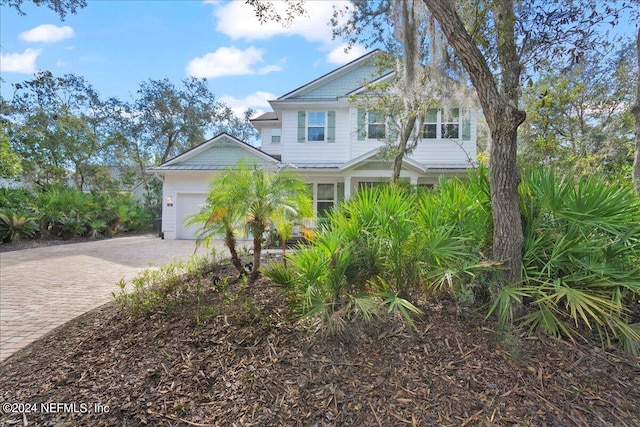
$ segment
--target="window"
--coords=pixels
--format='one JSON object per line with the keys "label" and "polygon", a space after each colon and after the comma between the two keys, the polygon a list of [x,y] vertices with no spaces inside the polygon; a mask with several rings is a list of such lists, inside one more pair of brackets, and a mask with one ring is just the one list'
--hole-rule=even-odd
{"label": "window", "polygon": [[307,141],[325,141],[325,129],[326,123],[325,116],[325,112],[308,112],[307,127]]}
{"label": "window", "polygon": [[427,109],[425,115],[425,119],[423,127],[423,133],[422,138],[429,139],[436,139],[437,137],[438,109]]}
{"label": "window", "polygon": [[443,111],[442,117],[441,136],[444,139],[459,139],[459,126],[460,128],[459,120],[460,116],[458,107],[446,112]]}
{"label": "window", "polygon": [[[425,113],[422,135],[423,139],[459,139],[461,135],[461,117],[459,107],[449,110],[427,109]],[[471,127],[469,118],[462,121],[462,140],[470,140]]]}
{"label": "window", "polygon": [[329,211],[333,208],[335,200],[334,184],[333,183],[329,184],[317,184],[317,218],[326,218]]}
{"label": "window", "polygon": [[368,125],[367,130],[367,135],[369,139],[386,139],[386,120],[385,115],[378,111],[367,111],[367,121]]}
{"label": "window", "polygon": [[281,141],[281,129],[277,128],[273,128],[275,129],[272,129],[271,138],[271,143],[280,143]]}
{"label": "window", "polygon": [[336,111],[297,111],[297,143],[314,142],[321,142],[336,143]]}

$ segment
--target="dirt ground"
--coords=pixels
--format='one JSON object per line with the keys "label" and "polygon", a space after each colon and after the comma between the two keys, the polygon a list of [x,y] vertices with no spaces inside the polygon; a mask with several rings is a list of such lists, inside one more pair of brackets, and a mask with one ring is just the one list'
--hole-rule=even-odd
{"label": "dirt ground", "polygon": [[227,267],[210,274],[230,280],[224,292],[210,285],[205,293],[177,309],[146,315],[132,315],[122,311],[115,303],[107,304],[59,328],[0,364],[0,426],[465,426],[640,426],[640,359],[614,349],[602,348],[596,343],[571,343],[544,336],[532,336],[523,331],[499,332],[494,323],[471,309],[461,312],[445,301],[423,306],[424,314],[413,331],[397,318],[351,326],[341,336],[325,336],[309,325],[291,320],[284,299],[266,278],[251,285],[233,279],[235,273]]}

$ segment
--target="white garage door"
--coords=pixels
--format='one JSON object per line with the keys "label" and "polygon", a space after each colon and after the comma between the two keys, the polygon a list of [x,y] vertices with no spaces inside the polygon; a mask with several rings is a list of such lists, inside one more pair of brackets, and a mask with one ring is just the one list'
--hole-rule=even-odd
{"label": "white garage door", "polygon": [[200,210],[205,206],[207,194],[200,194],[178,193],[176,202],[177,214],[177,239],[193,240],[196,239],[196,234],[200,226],[196,225],[188,227],[184,223],[184,219],[190,215],[200,212]]}

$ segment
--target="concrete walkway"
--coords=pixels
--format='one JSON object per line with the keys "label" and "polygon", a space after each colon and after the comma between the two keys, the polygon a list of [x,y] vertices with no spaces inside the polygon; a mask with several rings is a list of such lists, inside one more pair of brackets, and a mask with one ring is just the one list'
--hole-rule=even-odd
{"label": "concrete walkway", "polygon": [[[0,253],[0,362],[53,329],[82,314],[112,300],[111,292],[118,290],[116,283],[121,279],[130,280],[141,270],[179,260],[186,260],[195,250],[195,241],[173,240],[163,240],[155,236],[144,236],[124,237],[98,241],[45,247]],[[206,249],[198,249],[198,255],[206,254]],[[223,250],[220,241],[216,246]]]}

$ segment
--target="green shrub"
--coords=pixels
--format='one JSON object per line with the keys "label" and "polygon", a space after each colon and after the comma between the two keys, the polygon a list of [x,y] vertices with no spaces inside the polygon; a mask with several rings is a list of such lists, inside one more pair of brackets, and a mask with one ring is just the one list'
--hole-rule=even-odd
{"label": "green shrub", "polygon": [[12,209],[17,212],[27,212],[29,216],[38,223],[41,237],[50,238],[72,238],[80,236],[91,236],[96,237],[100,235],[112,236],[122,231],[147,231],[153,227],[153,213],[128,194],[96,192],[85,193],[76,189],[61,187],[47,187],[44,191],[37,193],[24,190],[19,190],[0,188],[0,208]]}
{"label": "green shrub", "polygon": [[128,313],[140,315],[148,315],[160,311],[170,311],[179,307],[189,299],[195,296],[197,298],[204,284],[201,278],[212,270],[214,265],[211,260],[206,257],[191,256],[187,262],[178,261],[161,266],[157,269],[146,269],[139,273],[131,282],[131,290],[127,289],[128,282],[122,280],[116,284],[120,291],[111,293],[119,307]]}
{"label": "green shrub", "polygon": [[[400,313],[411,325],[411,315],[420,312],[411,301],[429,288],[442,283],[444,277],[460,276],[460,280],[446,289],[456,297],[462,294],[463,275],[469,280],[469,271],[477,262],[476,249],[485,244],[474,236],[486,235],[486,216],[477,215],[474,223],[470,218],[463,229],[461,221],[452,222],[452,214],[439,205],[456,202],[446,198],[444,202],[433,193],[416,191],[406,187],[391,185],[372,189],[362,189],[351,199],[332,212],[313,243],[288,257],[290,268],[276,266],[264,273],[285,290],[295,314],[317,320],[330,332],[344,328],[348,320],[358,318],[370,319],[387,311]],[[470,199],[477,200],[475,195],[462,198],[456,211],[459,220],[476,212],[468,204]],[[462,183],[458,182],[459,192],[451,192],[457,195],[467,191]],[[469,234],[468,229],[474,229],[474,235],[460,236],[461,231]]]}
{"label": "green shrub", "polygon": [[518,321],[536,330],[542,330],[553,335],[575,337],[581,329],[594,330],[606,344],[617,342],[630,352],[637,353],[640,347],[640,324],[630,324],[630,308],[635,302],[640,291],[640,201],[630,186],[623,183],[608,184],[603,178],[595,177],[576,179],[566,176],[557,176],[554,172],[543,169],[525,171],[520,190],[524,235],[523,268],[523,282],[503,289],[491,310],[497,310],[503,323],[511,320],[511,299],[527,301],[533,309]]}
{"label": "green shrub", "polygon": [[19,212],[7,208],[3,209],[0,209],[0,240],[7,243],[14,242],[26,238],[30,238],[34,236],[38,228],[32,216],[26,212]]}
{"label": "green shrub", "polygon": [[32,197],[30,193],[26,190],[22,189],[17,189],[4,187],[0,187],[0,208],[10,208],[16,210],[27,210],[29,206],[29,202]]}

